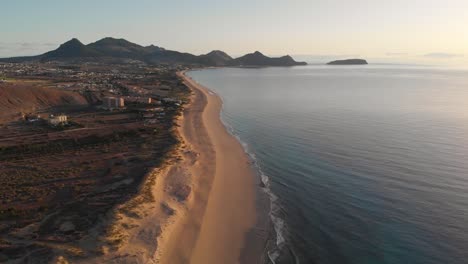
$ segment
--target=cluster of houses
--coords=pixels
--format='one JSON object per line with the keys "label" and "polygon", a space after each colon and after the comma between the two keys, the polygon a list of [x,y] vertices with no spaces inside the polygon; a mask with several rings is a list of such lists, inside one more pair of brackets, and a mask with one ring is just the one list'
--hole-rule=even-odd
{"label": "cluster of houses", "polygon": [[122,109],[125,108],[125,102],[129,103],[150,104],[156,104],[159,102],[154,100],[150,97],[129,97],[131,96],[123,97],[113,96],[103,97],[103,103],[102,107],[105,109],[110,110]]}
{"label": "cluster of houses", "polygon": [[104,109],[111,110],[123,109],[126,105],[126,103],[133,103],[147,105],[161,105],[161,102],[168,103],[172,103],[177,106],[180,106],[182,102],[180,100],[172,98],[164,98],[160,101],[154,99],[150,97],[124,96],[126,97],[112,96],[108,96],[103,98],[103,102],[102,106]]}
{"label": "cluster of houses", "polygon": [[[67,115],[63,114],[56,115],[50,114],[47,120],[47,123],[51,126],[56,126],[68,124],[68,119]],[[45,121],[40,115],[36,114],[32,114],[30,113],[26,114],[22,113],[22,119],[28,122],[33,123],[41,121]]]}
{"label": "cluster of houses", "polygon": [[[165,98],[160,101],[149,97],[125,97],[109,96],[103,98],[102,109],[115,110],[124,109],[126,101],[129,103],[138,103],[131,108],[140,113],[140,117],[144,119],[146,124],[155,124],[159,122],[158,120],[166,116],[165,108],[161,106],[162,102],[166,103],[170,103],[178,107],[182,102],[179,100],[171,98]],[[37,114],[30,114],[32,113],[24,114],[22,112],[22,119],[31,123],[42,121],[40,122],[47,122],[48,125],[55,127],[68,124],[68,116],[64,114],[55,115],[51,114],[46,118],[41,118],[41,116]]]}
{"label": "cluster of houses", "polygon": [[150,97],[136,96],[116,97],[118,96],[109,96],[103,98],[103,103],[102,108],[109,110],[115,110],[122,109],[126,108],[126,102],[128,105],[132,105],[131,109],[139,112],[141,118],[145,120],[145,124],[149,125],[158,123],[160,118],[164,118],[166,114],[163,107],[161,106],[162,102],[167,103],[172,103],[177,104],[181,101],[170,98],[161,99],[163,101],[156,100]]}

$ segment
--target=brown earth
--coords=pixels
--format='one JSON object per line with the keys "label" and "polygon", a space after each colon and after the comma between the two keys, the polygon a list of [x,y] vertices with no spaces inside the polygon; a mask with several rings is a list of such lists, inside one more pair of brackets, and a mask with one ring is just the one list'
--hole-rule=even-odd
{"label": "brown earth", "polygon": [[21,112],[26,113],[48,108],[55,106],[79,105],[83,105],[87,104],[87,100],[81,95],[77,93],[69,91],[64,91],[53,88],[47,87],[44,82],[34,82],[18,81],[14,82],[0,83],[0,123],[13,120],[21,116]]}

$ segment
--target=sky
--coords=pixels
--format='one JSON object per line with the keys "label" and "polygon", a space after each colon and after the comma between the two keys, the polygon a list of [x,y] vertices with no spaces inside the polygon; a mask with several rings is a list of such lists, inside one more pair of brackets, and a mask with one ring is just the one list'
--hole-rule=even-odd
{"label": "sky", "polygon": [[218,48],[234,56],[259,50],[268,55],[282,55],[287,54],[317,62],[334,58],[359,57],[385,62],[413,62],[425,64],[468,64],[468,0],[273,0],[241,0],[231,1],[209,0],[165,0],[134,0],[130,1],[118,0],[0,0],[0,57],[35,55],[57,48],[63,42],[75,37],[87,44],[105,37],[123,38],[142,45],[152,44],[169,49],[202,54]]}

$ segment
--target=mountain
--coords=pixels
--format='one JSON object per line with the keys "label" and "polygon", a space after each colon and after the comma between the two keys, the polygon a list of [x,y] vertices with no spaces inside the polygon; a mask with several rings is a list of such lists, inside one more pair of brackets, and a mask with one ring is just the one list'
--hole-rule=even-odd
{"label": "mountain", "polygon": [[73,38],[72,40],[68,41],[61,45],[55,50],[46,53],[40,56],[42,58],[63,58],[84,57],[92,57],[99,56],[99,53],[95,50],[83,44],[77,39]]}
{"label": "mountain", "polygon": [[124,58],[133,58],[140,57],[143,55],[148,54],[150,49],[146,49],[146,48],[134,43],[132,43],[124,39],[117,39],[108,37],[87,45],[87,47],[96,51],[102,56]]}
{"label": "mountain", "polygon": [[87,45],[85,45],[75,38],[62,44],[55,50],[37,56],[0,59],[0,61],[7,62],[46,61],[79,61],[108,62],[125,62],[129,60],[135,60],[151,64],[184,64],[206,66],[283,66],[304,65],[307,63],[297,62],[290,56],[285,56],[277,58],[271,58],[266,56],[259,52],[248,54],[239,58],[234,59],[224,52],[219,50],[215,50],[207,54],[198,56],[188,53],[169,50],[152,45],[146,47],[128,41],[124,39],[119,39],[107,37]]}
{"label": "mountain", "polygon": [[156,51],[151,53],[146,57],[145,61],[149,63],[156,64],[162,64],[160,63],[169,64],[200,64],[197,59],[198,57],[194,55],[189,53],[185,53],[176,51],[168,50],[163,49],[163,50]]}
{"label": "mountain", "polygon": [[265,55],[258,51],[248,54],[233,60],[229,62],[229,65],[234,66],[288,66],[303,65],[307,64],[304,62],[296,62],[290,55],[277,58],[273,58],[265,56]]}
{"label": "mountain", "polygon": [[219,50],[215,50],[205,55],[200,55],[198,58],[199,62],[206,65],[219,66],[225,66],[229,64],[229,62],[233,60],[233,58],[224,52]]}
{"label": "mountain", "polygon": [[348,59],[346,60],[337,60],[327,63],[327,65],[365,65],[369,63],[365,60],[361,59]]}
{"label": "mountain", "polygon": [[145,49],[152,53],[153,52],[163,51],[166,49],[153,45],[151,45],[149,46],[144,47],[147,48]]}

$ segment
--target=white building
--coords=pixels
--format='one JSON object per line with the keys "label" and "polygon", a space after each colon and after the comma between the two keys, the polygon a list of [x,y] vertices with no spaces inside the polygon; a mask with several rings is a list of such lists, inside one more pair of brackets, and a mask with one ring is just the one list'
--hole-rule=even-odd
{"label": "white building", "polygon": [[67,123],[67,116],[62,114],[63,115],[56,115],[58,116],[51,115],[50,114],[49,119],[48,121],[50,125],[56,126],[62,124]]}
{"label": "white building", "polygon": [[125,104],[124,101],[124,99],[120,97],[105,97],[103,100],[103,107],[110,110],[115,109],[123,108]]}

